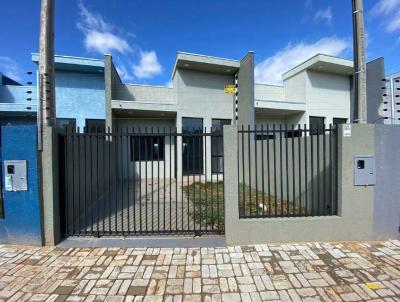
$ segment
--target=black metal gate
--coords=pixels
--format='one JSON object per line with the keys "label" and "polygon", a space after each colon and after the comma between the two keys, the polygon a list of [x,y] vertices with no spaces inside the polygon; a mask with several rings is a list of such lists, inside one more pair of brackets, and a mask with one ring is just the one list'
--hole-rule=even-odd
{"label": "black metal gate", "polygon": [[[178,133],[172,130],[134,129],[119,129],[115,131],[81,131],[66,127],[59,136],[60,172],[60,190],[62,229],[64,237],[73,236],[143,235],[158,234],[193,234],[197,235],[209,233],[220,234],[224,233],[224,214],[223,169],[212,169],[212,160],[216,155],[221,160],[222,131]],[[211,148],[218,140],[219,148]],[[212,154],[214,149],[219,150],[217,155]]]}

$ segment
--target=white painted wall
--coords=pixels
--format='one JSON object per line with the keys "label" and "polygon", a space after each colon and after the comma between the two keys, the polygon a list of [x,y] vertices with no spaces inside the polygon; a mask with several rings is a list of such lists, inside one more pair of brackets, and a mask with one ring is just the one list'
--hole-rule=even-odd
{"label": "white painted wall", "polygon": [[[147,166],[147,178],[155,177],[153,178],[158,178],[158,166],[159,168],[160,178],[163,178],[165,168],[166,178],[169,178],[170,168],[172,172],[172,177],[174,177],[174,168],[175,170],[174,162],[175,152],[174,143],[173,140],[175,139],[168,136],[165,139],[164,156],[165,160],[156,161],[150,162],[152,161],[131,161],[129,156],[132,151],[130,144],[127,146],[127,141],[123,140],[123,154],[117,158],[122,158],[123,162],[124,172],[123,174],[126,178],[128,166],[130,170],[135,172],[135,178],[139,179],[139,170],[142,179],[146,178],[146,164]],[[168,133],[171,127],[174,132],[176,121],[173,119],[164,119],[151,118],[147,119],[116,119],[112,122],[123,129],[135,127],[135,131],[138,131],[140,126],[142,133],[146,127],[149,134],[153,126],[153,132],[157,134],[158,128],[162,134],[164,130]],[[170,162],[170,150],[172,159]],[[126,164],[126,159],[130,160]],[[132,178],[133,174],[131,171],[131,178]],[[136,144],[135,149],[138,147]],[[152,173],[152,167],[153,169],[153,176]]]}
{"label": "white painted wall", "polygon": [[343,76],[313,71],[307,71],[306,86],[306,104],[307,124],[310,116],[320,116],[325,117],[325,123],[328,125],[333,122],[333,118],[343,118],[350,119],[350,104],[351,100],[350,91],[350,81],[348,76]]}

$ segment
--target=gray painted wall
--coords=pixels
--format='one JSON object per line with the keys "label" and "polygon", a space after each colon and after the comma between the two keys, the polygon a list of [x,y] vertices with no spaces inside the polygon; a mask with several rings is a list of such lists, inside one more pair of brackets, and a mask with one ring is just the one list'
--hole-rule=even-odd
{"label": "gray painted wall", "polygon": [[383,99],[383,95],[384,91],[382,89],[384,82],[381,80],[385,78],[384,69],[384,58],[379,58],[373,61],[372,61],[367,64],[367,120],[369,123],[382,124],[384,123],[384,121],[379,114],[379,109],[382,105]]}
{"label": "gray painted wall", "polygon": [[237,128],[228,126],[224,127],[225,171],[224,179],[225,207],[225,232],[227,244],[253,244],[263,242],[317,241],[348,240],[367,240],[373,238],[372,225],[373,227],[374,187],[354,187],[353,182],[353,160],[355,155],[373,155],[375,150],[374,139],[374,128],[370,125],[352,125],[352,137],[343,137],[343,130],[341,125],[338,135],[339,165],[338,171],[339,183],[339,207],[337,216],[325,217],[278,218],[268,219],[239,219],[237,182],[238,184],[237,161],[238,151],[236,147],[238,141]]}
{"label": "gray painted wall", "polygon": [[239,110],[239,114],[238,125],[249,125],[253,126],[255,118],[254,105],[255,98],[254,69],[254,53],[250,52],[240,61],[240,69],[238,75],[238,82],[239,102],[238,106]]}
{"label": "gray painted wall", "polygon": [[400,145],[400,126],[384,125],[377,125],[375,129],[376,171],[375,203],[374,206],[374,233],[375,239],[400,239],[399,227],[400,225],[400,188],[399,184],[400,176],[400,159],[399,155]]}

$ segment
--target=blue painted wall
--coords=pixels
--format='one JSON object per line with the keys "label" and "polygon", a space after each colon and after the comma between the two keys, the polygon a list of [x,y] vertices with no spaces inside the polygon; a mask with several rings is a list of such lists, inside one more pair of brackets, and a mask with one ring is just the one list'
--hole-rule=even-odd
{"label": "blue painted wall", "polygon": [[85,119],[105,119],[105,100],[104,73],[81,73],[66,71],[57,71],[56,76],[56,113],[58,118],[76,118],[76,126],[85,127]]}
{"label": "blue painted wall", "polygon": [[[42,245],[41,217],[39,203],[38,178],[37,145],[36,126],[3,126],[1,129],[1,165],[3,166],[4,160],[27,160],[27,170],[28,190],[17,192],[6,192],[3,187],[4,211],[5,218],[0,220],[0,243]],[[2,178],[4,183],[4,168],[3,169]]]}

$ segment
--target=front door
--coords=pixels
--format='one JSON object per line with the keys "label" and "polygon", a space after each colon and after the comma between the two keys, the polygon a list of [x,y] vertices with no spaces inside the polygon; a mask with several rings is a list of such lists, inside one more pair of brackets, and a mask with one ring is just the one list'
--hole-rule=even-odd
{"label": "front door", "polygon": [[182,141],[182,170],[184,175],[188,175],[203,174],[203,136],[196,136],[196,134],[203,133],[203,119],[199,118],[182,118],[182,134],[183,132]]}

